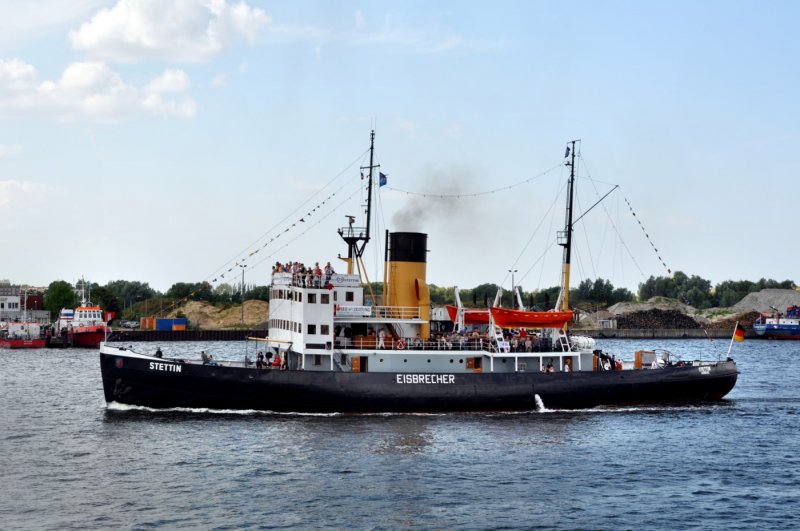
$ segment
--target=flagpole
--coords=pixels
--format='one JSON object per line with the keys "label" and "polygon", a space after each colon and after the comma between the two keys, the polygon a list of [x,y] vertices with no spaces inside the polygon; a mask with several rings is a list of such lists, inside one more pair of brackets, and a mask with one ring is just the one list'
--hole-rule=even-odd
{"label": "flagpole", "polygon": [[733,344],[738,327],[739,321],[737,320],[736,324],[735,324],[733,333],[729,346],[726,357],[729,357]]}

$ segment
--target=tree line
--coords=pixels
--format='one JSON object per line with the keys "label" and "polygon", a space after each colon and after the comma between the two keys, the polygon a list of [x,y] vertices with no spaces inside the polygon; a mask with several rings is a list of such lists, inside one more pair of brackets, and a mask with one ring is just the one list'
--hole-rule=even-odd
{"label": "tree line", "polygon": [[[616,287],[607,279],[586,279],[570,290],[570,307],[590,310],[636,300],[644,301],[657,296],[678,300],[699,309],[733,306],[747,294],[769,288],[796,289],[795,283],[790,280],[778,281],[763,278],[754,282],[745,280],[735,281],[729,280],[714,285],[707,279],[677,271],[672,277],[652,276],[640,284],[636,295],[626,288]],[[132,319],[154,314],[178,301],[187,300],[204,301],[217,305],[241,304],[242,299],[269,301],[269,285],[245,285],[245,289],[225,283],[213,287],[207,282],[176,282],[164,294],[152,288],[147,282],[116,280],[103,285],[87,282],[86,291],[91,300],[105,311],[116,312],[118,317]],[[45,308],[55,316],[63,308],[73,308],[79,303],[76,290],[81,287],[59,279],[49,285],[45,294]],[[460,298],[466,307],[487,307],[494,302],[499,286],[491,282],[468,289],[460,289]],[[559,285],[544,289],[527,291],[520,289],[523,305],[531,309],[546,311],[554,308],[560,289]],[[436,306],[455,303],[454,287],[429,284],[430,302]],[[510,291],[503,292],[502,305],[516,307],[516,301],[512,301]],[[371,290],[379,299],[383,291],[383,284],[375,282],[370,285]]]}

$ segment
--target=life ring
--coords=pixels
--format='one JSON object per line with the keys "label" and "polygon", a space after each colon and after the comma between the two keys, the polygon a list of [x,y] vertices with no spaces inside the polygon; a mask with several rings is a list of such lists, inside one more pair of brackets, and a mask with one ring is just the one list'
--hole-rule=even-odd
{"label": "life ring", "polygon": [[395,344],[397,350],[403,350],[405,349],[407,345],[404,339],[398,339]]}

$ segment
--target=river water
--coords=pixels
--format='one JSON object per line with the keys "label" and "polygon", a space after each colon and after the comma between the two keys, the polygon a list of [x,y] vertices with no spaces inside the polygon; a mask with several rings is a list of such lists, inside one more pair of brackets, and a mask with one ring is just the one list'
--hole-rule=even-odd
{"label": "river water", "polygon": [[[382,415],[279,415],[255,412],[165,411],[106,406],[102,393],[97,352],[85,350],[0,351],[0,481],[0,529],[133,528],[337,528],[372,529],[423,528],[450,529],[556,528],[563,529],[797,529],[800,525],[800,342],[747,341],[733,347],[741,372],[737,386],[723,403],[690,407],[646,407],[565,412],[547,411],[512,414]],[[688,360],[728,349],[726,341],[602,341],[599,347],[627,358],[638,348],[666,348]],[[166,356],[195,356],[203,348],[220,358],[241,359],[240,343],[139,344],[146,351],[160,345]]]}

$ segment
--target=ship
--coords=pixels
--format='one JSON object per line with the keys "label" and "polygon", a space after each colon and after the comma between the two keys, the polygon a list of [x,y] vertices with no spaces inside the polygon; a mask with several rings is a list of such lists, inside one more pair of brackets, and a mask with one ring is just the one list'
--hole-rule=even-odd
{"label": "ship", "polygon": [[96,349],[107,339],[110,331],[107,316],[102,310],[100,306],[92,304],[86,293],[86,282],[82,280],[79,291],[80,303],[77,308],[62,308],[59,313],[59,317],[52,326],[47,337],[48,345],[53,346],[67,346]]}
{"label": "ship", "polygon": [[42,334],[41,328],[38,323],[25,320],[21,322],[14,322],[0,323],[0,348],[17,349],[22,349],[41,348],[45,347],[45,339]]}
{"label": "ship", "polygon": [[[592,340],[573,335],[564,319],[569,313],[569,278],[572,236],[572,191],[575,180],[575,142],[565,162],[570,168],[565,229],[558,242],[563,246],[562,288],[553,317],[548,320],[538,315],[500,315],[488,310],[488,325],[468,326],[449,335],[432,335],[430,323],[431,303],[426,279],[428,247],[426,232],[386,232],[383,292],[379,298],[363,276],[363,251],[370,239],[373,187],[374,130],[370,138],[366,226],[356,227],[354,217],[336,231],[347,246],[346,273],[300,274],[290,268],[275,267],[271,277],[268,338],[253,338],[272,362],[251,364],[246,353],[241,361],[210,360],[203,352],[202,359],[170,358],[133,348],[103,344],[100,349],[100,369],[106,402],[156,408],[201,408],[303,413],[467,412],[506,412],[648,404],[680,404],[722,400],[736,384],[739,371],[733,358],[718,356],[716,360],[682,360],[667,351],[639,350],[626,362],[596,348]],[[530,348],[512,350],[502,324],[518,325],[520,320],[542,319],[530,333]]]}
{"label": "ship", "polygon": [[800,340],[800,306],[795,305],[787,307],[785,314],[783,314],[773,307],[774,313],[771,317],[761,318],[753,324],[753,329],[757,336],[768,339],[787,339]]}

